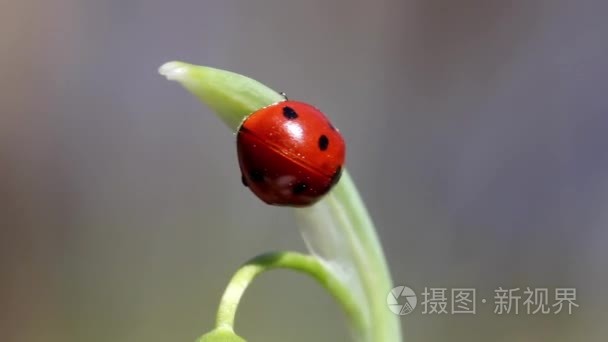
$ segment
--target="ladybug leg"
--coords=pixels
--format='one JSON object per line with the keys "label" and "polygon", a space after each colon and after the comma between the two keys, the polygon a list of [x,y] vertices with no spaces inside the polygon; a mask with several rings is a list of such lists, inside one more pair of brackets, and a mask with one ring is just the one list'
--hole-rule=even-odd
{"label": "ladybug leg", "polygon": [[279,94],[284,97],[284,98],[286,101],[289,100],[285,92],[280,92]]}

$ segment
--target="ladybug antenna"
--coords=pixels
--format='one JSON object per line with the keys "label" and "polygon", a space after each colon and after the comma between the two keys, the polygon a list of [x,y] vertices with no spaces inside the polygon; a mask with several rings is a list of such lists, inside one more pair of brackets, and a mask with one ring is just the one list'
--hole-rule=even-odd
{"label": "ladybug antenna", "polygon": [[280,92],[279,94],[283,97],[284,97],[285,100],[289,100],[285,92]]}

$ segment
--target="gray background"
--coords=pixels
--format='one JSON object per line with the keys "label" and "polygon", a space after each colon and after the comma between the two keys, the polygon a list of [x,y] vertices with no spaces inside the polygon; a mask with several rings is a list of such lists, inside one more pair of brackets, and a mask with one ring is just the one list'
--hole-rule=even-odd
{"label": "gray background", "polygon": [[[290,210],[264,206],[240,184],[233,134],[190,94],[156,74],[162,62],[179,59],[245,73],[295,98],[313,103],[325,110],[348,141],[348,166],[376,221],[396,284],[406,284],[419,293],[426,287],[473,287],[491,303],[495,287],[577,287],[579,308],[574,315],[494,315],[492,304],[480,305],[476,316],[421,315],[420,309],[402,319],[406,341],[604,341],[606,332],[608,161],[607,149],[608,107],[606,88],[608,51],[606,1],[524,0],[245,1],[227,0],[125,1],[112,0],[4,1],[0,13],[0,327],[3,342],[58,341],[190,341],[210,328],[219,297],[232,272],[246,259],[265,250],[287,249],[304,250]],[[285,271],[264,275],[246,295],[235,328],[251,341],[346,341],[348,337],[339,308],[313,281]]]}

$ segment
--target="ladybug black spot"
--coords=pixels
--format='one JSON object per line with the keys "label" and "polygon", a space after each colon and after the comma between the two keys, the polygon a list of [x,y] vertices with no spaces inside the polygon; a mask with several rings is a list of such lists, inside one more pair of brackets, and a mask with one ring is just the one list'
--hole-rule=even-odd
{"label": "ladybug black spot", "polygon": [[336,184],[339,180],[341,177],[342,172],[342,168],[340,165],[334,173],[331,179],[330,186],[332,186]]}
{"label": "ladybug black spot", "polygon": [[297,195],[303,193],[308,187],[306,183],[300,182],[294,185],[292,189],[293,194]]}
{"label": "ladybug black spot", "polygon": [[321,151],[325,151],[328,147],[329,143],[329,140],[326,135],[321,135],[318,140],[318,146]]}
{"label": "ladybug black spot", "polygon": [[263,171],[255,169],[249,172],[249,176],[252,181],[256,183],[259,183],[264,181],[264,175]]}
{"label": "ladybug black spot", "polygon": [[246,179],[243,174],[241,177],[242,184],[246,187],[248,187],[248,184]]}
{"label": "ladybug black spot", "polygon": [[298,118],[298,115],[294,109],[288,106],[284,106],[286,107],[283,107],[283,116],[289,120],[292,120]]}

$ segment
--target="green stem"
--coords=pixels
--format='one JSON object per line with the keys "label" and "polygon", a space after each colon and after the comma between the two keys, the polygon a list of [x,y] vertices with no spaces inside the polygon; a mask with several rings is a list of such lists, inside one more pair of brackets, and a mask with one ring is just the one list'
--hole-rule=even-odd
{"label": "green stem", "polygon": [[399,318],[391,313],[387,307],[386,298],[392,286],[392,280],[376,230],[367,210],[348,172],[344,172],[340,181],[327,199],[328,204],[349,241],[349,246],[354,249],[353,255],[355,264],[359,274],[368,303],[372,330],[372,341],[387,341],[396,342],[401,340],[401,332]]}
{"label": "green stem", "polygon": [[266,271],[279,268],[294,270],[309,275],[320,283],[337,301],[342,307],[349,318],[361,332],[366,329],[364,317],[348,288],[346,287],[328,271],[316,257],[295,252],[273,252],[256,256],[247,262],[234,274],[221,299],[217,315],[216,328],[226,327],[233,328],[236,312],[241,299],[247,288],[257,276]]}
{"label": "green stem", "polygon": [[401,341],[401,334],[399,318],[387,309],[386,298],[392,286],[392,281],[374,225],[348,172],[344,170],[341,180],[329,194],[314,206],[296,209],[296,212],[301,233],[310,250],[323,260],[326,267],[344,283],[348,283],[353,293],[359,300],[359,304],[366,315],[369,328],[360,340],[371,341],[397,342]]}

